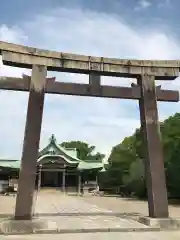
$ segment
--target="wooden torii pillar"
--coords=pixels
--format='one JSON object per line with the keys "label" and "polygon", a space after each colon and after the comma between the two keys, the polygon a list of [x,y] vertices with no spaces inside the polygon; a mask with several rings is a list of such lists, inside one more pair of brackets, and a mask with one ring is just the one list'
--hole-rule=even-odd
{"label": "wooden torii pillar", "polygon": [[[158,118],[157,105],[157,101],[179,101],[179,95],[178,91],[161,90],[159,87],[155,87],[155,80],[172,80],[179,76],[180,61],[165,61],[133,60],[102,58],[55,52],[6,43],[0,41],[0,52],[4,64],[11,66],[15,66],[28,68],[32,68],[32,75],[30,84],[26,79],[18,79],[21,81],[4,81],[0,82],[0,89],[23,91],[30,91],[27,115],[21,168],[20,172],[19,187],[16,204],[15,219],[32,219],[32,209],[37,157],[39,144],[45,91],[48,93],[87,96],[129,99],[139,99],[141,124],[143,132],[145,147],[146,178],[148,193],[149,217],[163,218],[168,217],[168,205],[163,156]],[[46,70],[73,72],[78,73],[89,74],[89,84],[81,84],[56,82],[52,84],[46,83]],[[100,79],[100,75],[136,78],[139,84],[129,88],[125,87],[101,86]]]}

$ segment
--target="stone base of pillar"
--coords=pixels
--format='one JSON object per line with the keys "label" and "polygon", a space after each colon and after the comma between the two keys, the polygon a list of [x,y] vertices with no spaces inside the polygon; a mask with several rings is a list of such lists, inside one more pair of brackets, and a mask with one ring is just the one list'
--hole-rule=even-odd
{"label": "stone base of pillar", "polygon": [[26,220],[21,221],[9,220],[8,220],[1,222],[0,227],[0,234],[12,235],[32,234],[36,233],[40,233],[57,232],[57,227],[58,229],[57,223],[49,220],[36,219],[32,219],[30,222],[26,217]]}
{"label": "stone base of pillar", "polygon": [[32,215],[25,215],[23,216],[14,216],[14,220],[32,220]]}
{"label": "stone base of pillar", "polygon": [[153,218],[141,216],[139,219],[139,222],[153,228],[171,229],[179,229],[180,227],[180,218],[175,219],[171,218]]}

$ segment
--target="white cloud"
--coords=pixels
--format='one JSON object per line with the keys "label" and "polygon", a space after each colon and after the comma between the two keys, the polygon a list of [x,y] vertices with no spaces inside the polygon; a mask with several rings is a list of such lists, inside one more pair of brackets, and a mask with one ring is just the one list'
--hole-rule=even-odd
{"label": "white cloud", "polygon": [[168,7],[172,6],[172,4],[171,0],[160,0],[158,3],[158,7]]}
{"label": "white cloud", "polygon": [[139,0],[137,6],[135,8],[136,12],[138,10],[143,10],[149,8],[152,4],[150,1],[146,0]]}
{"label": "white cloud", "polygon": [[[39,15],[30,22],[25,21],[14,28],[4,25],[0,27],[0,38],[9,42],[20,43],[52,50],[110,57],[152,59],[169,59],[178,58],[180,54],[180,49],[174,39],[170,39],[165,33],[153,29],[150,31],[140,30],[128,25],[113,15],[109,15],[77,9],[68,9],[61,8],[54,10],[50,10]],[[84,140],[97,146],[98,150],[105,152],[110,151],[112,146],[119,143],[124,137],[131,134],[139,124],[138,106],[136,101],[132,101],[105,99],[64,96],[51,96],[46,96],[41,141],[41,146],[47,143],[49,137],[52,133],[56,134],[57,138],[59,142],[74,139]],[[28,94],[24,93],[4,92],[0,91],[0,116],[1,122],[0,137],[0,157],[5,156],[11,158],[20,157],[22,145]],[[48,75],[55,75],[60,81],[87,82],[89,77],[85,75],[52,73]],[[160,119],[165,117],[179,110],[179,104],[174,104],[168,105],[164,103],[160,105]],[[130,80],[117,78],[103,77],[102,84],[125,85],[130,85]],[[27,70],[7,67],[2,66],[0,75],[19,76]],[[172,88],[176,88],[176,82],[165,84]]]}

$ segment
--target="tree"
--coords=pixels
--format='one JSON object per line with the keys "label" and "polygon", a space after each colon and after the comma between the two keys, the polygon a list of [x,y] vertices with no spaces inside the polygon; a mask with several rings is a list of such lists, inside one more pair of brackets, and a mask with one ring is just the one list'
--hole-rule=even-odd
{"label": "tree", "polygon": [[130,189],[130,192],[134,195],[140,198],[144,198],[146,195],[146,190],[145,173],[145,169],[144,160],[140,159],[138,159],[132,163],[129,170],[129,174],[127,179],[127,183]]}
{"label": "tree", "polygon": [[[127,190],[133,192],[136,196],[141,197],[146,196],[145,175],[142,175],[142,163],[144,164],[145,159],[144,156],[144,150],[142,130],[137,128],[135,132],[132,136],[126,138],[119,144],[113,148],[109,160],[112,166],[113,166],[115,162],[118,167],[117,174],[114,174],[113,184],[115,183],[123,186],[124,191]],[[164,159],[165,167],[167,182],[168,193],[169,197],[174,198],[180,198],[180,113],[176,113],[175,115],[170,117],[163,122],[160,122],[161,138],[163,148],[164,152]],[[113,167],[111,167],[110,167],[109,171],[112,171]]]}
{"label": "tree", "polygon": [[88,143],[79,141],[71,141],[69,142],[65,142],[61,143],[61,146],[67,149],[67,148],[76,149],[77,151],[77,157],[82,160],[94,160],[101,161],[104,157],[105,155],[100,153],[100,152],[95,153],[95,146],[90,146]]}
{"label": "tree", "polygon": [[[102,174],[101,181],[103,188],[110,189],[115,192],[117,188],[120,188],[120,192],[127,194],[133,194],[139,198],[146,197],[146,190],[144,164],[146,160],[144,157],[144,150],[142,130],[141,128],[136,129],[133,135],[125,138],[121,143],[113,147],[110,156],[108,160],[110,164],[106,173]],[[168,196],[172,198],[180,198],[180,113],[176,113],[175,115],[170,117],[163,122],[160,122],[161,138],[164,154],[165,171],[166,175],[168,192]],[[95,146],[91,146],[87,143],[79,141],[73,141],[69,142],[65,142],[60,145],[66,148],[76,148],[78,153],[78,158],[85,160],[101,160],[105,156],[99,152],[95,153]]]}
{"label": "tree", "polygon": [[165,120],[163,124],[161,124],[162,141],[163,145],[164,153],[165,164],[167,179],[167,183],[169,195],[169,197],[176,198],[180,198],[180,113],[177,113],[173,116],[172,116]]}
{"label": "tree", "polygon": [[136,143],[137,143],[136,139],[136,135],[134,133],[134,135],[130,137],[126,137],[123,141],[123,142],[112,148],[112,150],[109,159],[110,166],[108,170],[108,180],[110,184],[112,189],[116,189],[118,186],[121,190],[119,191],[123,192],[123,195],[129,194],[131,190],[130,189],[130,182],[131,182],[129,173],[131,166],[136,160],[136,159],[140,157],[137,155]]}

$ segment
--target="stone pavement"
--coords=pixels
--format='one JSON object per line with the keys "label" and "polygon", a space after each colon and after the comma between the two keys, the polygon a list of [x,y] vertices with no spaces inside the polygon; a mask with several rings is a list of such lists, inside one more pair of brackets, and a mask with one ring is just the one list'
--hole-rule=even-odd
{"label": "stone pavement", "polygon": [[[86,196],[80,199],[87,203],[91,205],[92,210],[88,210],[88,212],[91,212],[96,209],[98,212],[98,209],[102,209],[108,212],[121,213],[136,213],[144,215],[148,215],[148,206],[146,201],[142,201],[129,199],[125,199],[118,197],[102,197]],[[52,199],[58,198],[55,201],[54,206],[51,206],[51,213],[56,213],[56,206],[62,213],[66,208],[66,212],[68,207],[68,202],[65,204],[67,197],[66,198],[62,198],[62,193],[58,193],[58,191],[52,190],[42,190],[40,194],[41,199],[42,199],[40,204],[39,205],[39,211],[36,207],[37,212],[42,213],[46,213],[47,211],[47,203],[49,207],[49,203],[50,201],[51,203]],[[17,198],[10,196],[0,196],[0,216],[6,216],[13,215],[14,213],[15,203],[15,199]],[[169,205],[170,218],[171,217],[176,218],[180,218],[180,205],[175,206],[171,205]],[[70,208],[72,213],[72,211],[76,212],[80,212],[82,213],[86,211],[87,207],[84,210],[83,206],[80,210],[77,205],[72,208]],[[60,205],[64,206],[62,207],[62,209]]]}
{"label": "stone pavement", "polygon": [[[91,196],[85,196],[84,199],[87,202],[91,204],[94,204],[99,207],[104,207],[102,208],[108,209],[114,212],[129,213],[138,213],[143,215],[146,216],[148,215],[148,205],[147,201],[141,201],[136,199],[132,199],[122,198],[118,196],[105,196],[101,197]],[[169,204],[169,213],[170,217],[175,218],[179,218],[180,216],[180,202],[179,205],[175,205]]]}
{"label": "stone pavement", "polygon": [[58,229],[65,229],[69,230],[78,229],[94,229],[123,228],[123,229],[127,228],[131,229],[136,228],[140,229],[148,227],[131,219],[127,219],[122,216],[117,216],[110,210],[103,208],[98,207],[85,201],[83,197],[76,197],[64,195],[59,192],[53,193],[55,194],[43,193],[39,194],[37,198],[35,212],[39,219],[49,219],[57,223]]}
{"label": "stone pavement", "polygon": [[[34,210],[36,222],[32,225],[38,227],[34,230],[31,223],[30,225],[23,222],[26,230],[23,232],[21,223],[17,229],[16,225],[20,221],[11,224],[13,225],[3,225],[5,230],[4,233],[21,234],[17,231],[21,230],[21,233],[48,233],[48,238],[50,233],[55,233],[52,239],[61,239],[63,235],[59,235],[56,233],[65,233],[67,239],[74,236],[81,239],[85,236],[90,239],[95,238],[105,239],[104,236],[113,237],[120,237],[128,239],[136,238],[139,235],[138,239],[144,238],[151,239],[156,239],[156,235],[160,239],[167,239],[163,236],[167,235],[172,236],[170,239],[180,239],[178,236],[180,236],[178,231],[164,232],[148,227],[145,225],[136,221],[137,217],[136,215],[124,215],[123,212],[128,212],[128,206],[133,203],[122,201],[122,199],[101,197],[86,197],[68,196],[58,191],[41,191],[34,200],[35,206]],[[9,196],[0,196],[1,203],[5,205],[0,206],[4,214],[12,214],[15,202],[15,197]],[[9,236],[4,239],[40,239],[43,237],[35,235],[27,237],[24,235],[20,236],[16,235],[17,236]],[[139,201],[137,206],[133,209],[140,213],[141,207]],[[9,226],[13,231],[9,232],[8,228]],[[117,209],[121,209],[120,213],[116,210]],[[3,239],[1,234],[0,239]],[[15,227],[13,230],[11,226]]]}
{"label": "stone pavement", "polygon": [[53,234],[30,235],[2,236],[1,236],[0,240],[50,240],[48,239],[57,240],[65,240],[63,239],[69,240],[73,240],[71,239],[78,240],[85,240],[83,239],[90,240],[115,240],[119,239],[124,240],[145,240],[143,239],[150,240],[179,240],[180,238],[180,232],[157,232],[153,233],[147,232],[145,233],[89,233],[69,234]]}

